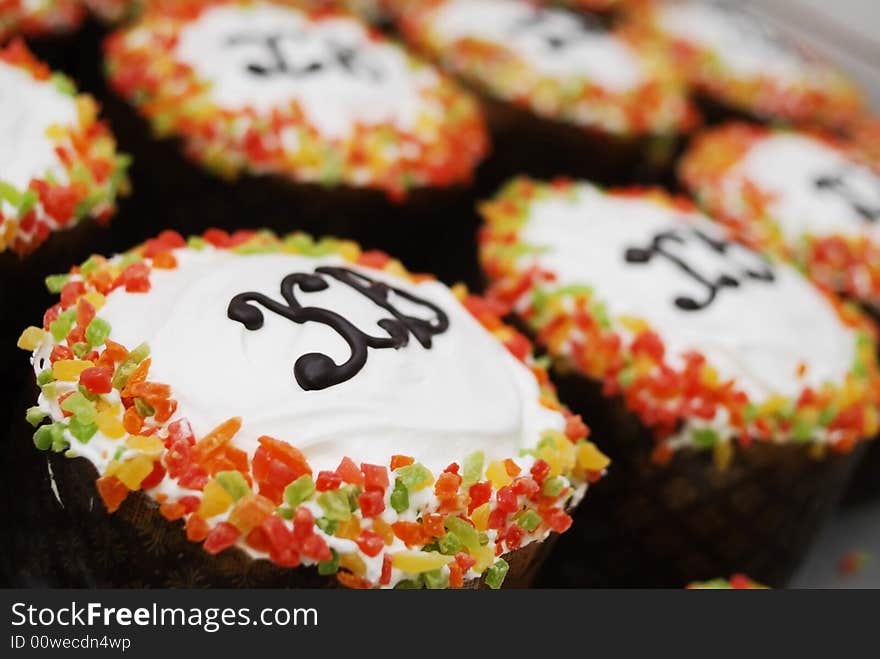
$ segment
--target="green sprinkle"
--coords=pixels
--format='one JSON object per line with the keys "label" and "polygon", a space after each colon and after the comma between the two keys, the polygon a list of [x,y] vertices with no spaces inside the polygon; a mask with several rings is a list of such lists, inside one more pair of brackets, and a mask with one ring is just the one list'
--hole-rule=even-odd
{"label": "green sprinkle", "polygon": [[49,293],[55,294],[59,294],[64,286],[68,281],[70,277],[68,274],[57,274],[55,275],[50,275],[45,278],[45,285]]}
{"label": "green sprinkle", "polygon": [[701,448],[709,448],[715,445],[715,443],[720,439],[718,433],[712,429],[707,428],[703,429],[698,429],[693,431],[692,436],[695,445]]}
{"label": "green sprinkle", "polygon": [[475,483],[481,480],[482,476],[485,457],[483,451],[477,451],[467,456],[463,461],[462,478],[462,487],[466,489]]}
{"label": "green sprinkle", "polygon": [[57,90],[63,94],[70,96],[76,96],[77,92],[75,84],[73,83],[71,79],[64,75],[59,73],[53,73],[50,78],[51,81]]}
{"label": "green sprinkle", "polygon": [[433,477],[430,471],[424,466],[418,463],[399,468],[396,472],[397,476],[409,490],[416,489],[426,483],[431,481]]}
{"label": "green sprinkle", "polygon": [[91,348],[89,344],[84,342],[78,342],[73,344],[72,349],[73,352],[76,357],[81,359],[89,352]]}
{"label": "green sprinkle", "polygon": [[454,534],[463,546],[472,551],[477,550],[480,546],[479,535],[475,528],[458,516],[450,514],[444,518],[444,525],[448,533]]}
{"label": "green sprinkle", "polygon": [[293,508],[295,508],[300,504],[314,496],[315,486],[312,476],[308,474],[304,474],[295,480],[286,487],[284,491],[284,499],[287,504]]}
{"label": "green sprinkle", "polygon": [[236,501],[242,497],[250,493],[251,490],[242,474],[234,470],[218,472],[215,477],[218,482],[225,491],[229,494],[232,499]]}
{"label": "green sprinkle", "polygon": [[327,518],[333,521],[348,521],[351,517],[351,510],[347,492],[338,490],[324,491],[318,495],[317,500]]}
{"label": "green sprinkle", "polygon": [[317,566],[318,573],[323,576],[327,576],[335,574],[338,572],[340,559],[338,554],[335,549],[331,549],[332,556],[330,560],[319,562]]}
{"label": "green sprinkle", "polygon": [[18,206],[18,210],[19,216],[27,215],[30,211],[34,209],[38,202],[39,198],[36,192],[32,190],[28,190],[23,193],[20,204]]}
{"label": "green sprinkle", "polygon": [[95,317],[89,324],[85,332],[85,338],[91,346],[99,346],[105,343],[110,334],[111,328],[110,324],[101,318]]}
{"label": "green sprinkle", "polygon": [[295,510],[291,508],[283,507],[276,507],[276,513],[284,519],[287,520],[292,520],[295,515]]}
{"label": "green sprinkle", "polygon": [[39,407],[34,406],[29,408],[26,412],[25,417],[28,423],[34,427],[39,426],[42,421],[49,415]]}
{"label": "green sprinkle", "polygon": [[142,398],[138,397],[139,398],[135,398],[135,407],[138,413],[141,417],[146,418],[153,416],[155,413],[155,409],[148,403]]}
{"label": "green sprinkle", "polygon": [[316,518],[315,523],[322,531],[328,535],[332,535],[335,533],[338,523],[337,521],[331,520],[325,517],[321,517],[317,519]]}
{"label": "green sprinkle", "polygon": [[96,423],[83,421],[80,417],[74,416],[71,420],[68,427],[71,434],[81,443],[86,443],[98,432],[98,427]]}
{"label": "green sprinkle", "polygon": [[492,589],[500,589],[509,570],[509,564],[503,559],[498,559],[486,572],[484,580],[486,585]]}
{"label": "green sprinkle", "polygon": [[442,554],[449,555],[454,555],[463,549],[463,545],[457,534],[448,531],[445,535],[438,539],[438,549]]}
{"label": "green sprinkle", "polygon": [[44,396],[49,399],[53,399],[57,398],[57,386],[54,382],[50,382],[41,386],[41,391]]}
{"label": "green sprinkle", "polygon": [[448,573],[441,569],[431,570],[422,574],[426,587],[429,589],[445,589],[449,587],[449,582]]}
{"label": "green sprinkle", "polygon": [[120,364],[115,373],[112,382],[112,386],[119,390],[123,389],[127,383],[128,379],[137,367],[149,354],[149,347],[144,342],[129,353],[125,360]]}
{"label": "green sprinkle", "polygon": [[76,316],[76,309],[70,309],[58,315],[60,316],[50,324],[50,332],[56,341],[60,342],[66,338],[73,326]]}
{"label": "green sprinkle", "polygon": [[401,590],[421,589],[423,586],[420,580],[402,580],[394,586],[394,589]]}
{"label": "green sprinkle", "polygon": [[792,431],[792,435],[795,441],[802,442],[810,441],[813,437],[815,428],[813,424],[803,419],[799,419],[795,424]]}
{"label": "green sprinkle", "polygon": [[47,368],[40,372],[37,376],[36,381],[39,387],[50,383],[54,380],[52,370],[51,368]]}
{"label": "green sprinkle", "polygon": [[543,494],[551,497],[558,497],[566,487],[566,481],[562,478],[558,476],[546,479],[542,491]]}
{"label": "green sprinkle", "polygon": [[390,496],[390,502],[391,506],[397,513],[401,513],[405,511],[409,508],[409,496],[408,489],[399,477],[395,481],[394,487]]}
{"label": "green sprinkle", "polygon": [[532,532],[537,529],[541,522],[541,517],[533,510],[526,510],[517,520],[516,522],[520,527],[529,532]]}
{"label": "green sprinkle", "polygon": [[61,405],[61,409],[72,414],[82,423],[86,424],[94,422],[97,415],[97,411],[94,404],[90,401],[80,392],[76,391],[66,398]]}
{"label": "green sprinkle", "polygon": [[80,269],[83,275],[88,275],[95,271],[99,268],[101,264],[101,260],[94,256],[90,256],[86,261],[81,264]]}

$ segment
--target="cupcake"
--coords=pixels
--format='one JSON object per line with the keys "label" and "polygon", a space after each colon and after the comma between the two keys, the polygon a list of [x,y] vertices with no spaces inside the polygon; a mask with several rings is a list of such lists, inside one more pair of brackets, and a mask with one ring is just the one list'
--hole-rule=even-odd
{"label": "cupcake", "polygon": [[[880,232],[875,225],[880,218],[880,177],[860,143],[855,144],[812,133],[766,129],[744,124],[733,124],[710,131],[697,139],[680,164],[681,180],[708,210],[728,225],[739,238],[758,248],[792,259],[821,286],[859,302],[875,320],[880,319]],[[880,446],[871,447],[853,482],[848,500],[865,500],[880,494]]]}
{"label": "cupcake", "polygon": [[[178,579],[206,585],[342,585],[359,588],[454,587],[527,583],[554,534],[570,527],[570,511],[609,462],[588,439],[585,425],[558,403],[545,371],[533,360],[528,340],[500,322],[484,301],[425,276],[410,275],[399,262],[346,241],[243,231],[228,236],[216,230],[186,241],[169,231],[131,251],[109,259],[94,257],[65,277],[60,302],[47,311],[42,327],[27,328],[18,344],[30,350],[41,396],[26,416],[37,427],[33,444],[48,452],[54,487],[73,530],[85,531],[100,559],[87,566],[95,584],[165,585]],[[88,506],[97,494],[104,505]]]}
{"label": "cupcake", "polygon": [[116,151],[114,139],[107,127],[97,118],[97,105],[90,96],[78,94],[70,79],[52,71],[33,56],[20,40],[0,49],[0,141],[3,145],[3,163],[0,174],[0,300],[5,316],[1,367],[9,383],[20,370],[10,363],[11,349],[28,313],[37,314],[49,298],[41,298],[42,278],[73,258],[84,258],[106,238],[104,225],[116,209],[116,198],[127,186],[125,174],[128,159]]}
{"label": "cupcake", "polygon": [[817,124],[838,127],[859,115],[863,109],[863,99],[857,87],[838,70],[802,44],[786,38],[771,25],[734,3],[725,1],[703,2],[687,0],[657,3],[634,14],[637,22],[647,22],[668,44],[678,66],[686,73],[694,90],[702,96],[707,115],[713,119],[739,115],[762,120]]}
{"label": "cupcake", "polygon": [[697,590],[704,590],[702,589],[715,590],[724,589],[759,590],[766,589],[766,587],[754,581],[745,575],[739,574],[735,574],[728,579],[718,578],[703,582],[696,582],[688,585],[686,589]]}
{"label": "cupcake", "polygon": [[792,265],[771,261],[728,238],[719,225],[698,213],[691,203],[657,190],[603,190],[588,183],[542,183],[520,178],[481,208],[486,221],[481,242],[482,265],[493,283],[492,296],[510,307],[557,363],[560,397],[605,439],[615,476],[600,484],[591,498],[590,523],[578,524],[542,577],[547,585],[677,586],[743,570],[774,587],[786,583],[840,493],[859,454],[860,441],[877,433],[879,382],[872,329],[858,312],[811,285]]}
{"label": "cupcake", "polygon": [[[471,97],[431,67],[419,61],[349,14],[300,2],[205,0],[180,4],[161,3],[106,41],[106,64],[110,88],[137,108],[153,129],[118,103],[109,104],[122,139],[129,141],[144,171],[146,194],[166,217],[171,206],[170,226],[198,232],[215,225],[234,231],[244,223],[286,230],[300,228],[358,239],[368,247],[392,250],[422,270],[436,264],[436,273],[449,279],[469,274],[448,271],[453,262],[445,256],[472,247],[477,220],[464,194],[474,169],[487,151],[487,137],[479,107]],[[132,239],[143,239],[155,230],[146,211]],[[152,135],[177,139],[177,143],[158,143]]]}
{"label": "cupcake", "polygon": [[543,176],[565,174],[590,176],[606,181],[644,176],[669,153],[677,135],[693,126],[696,117],[673,66],[649,38],[629,26],[615,26],[595,16],[546,7],[524,0],[424,0],[411,3],[399,19],[399,27],[407,41],[484,94],[496,149],[494,179],[502,180],[512,174],[523,172]]}

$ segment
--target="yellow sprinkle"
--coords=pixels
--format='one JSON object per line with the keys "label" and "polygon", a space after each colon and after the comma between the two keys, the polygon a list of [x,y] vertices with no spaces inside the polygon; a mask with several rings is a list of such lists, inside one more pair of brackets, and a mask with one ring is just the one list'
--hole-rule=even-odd
{"label": "yellow sprinkle", "polygon": [[142,482],[153,471],[153,458],[147,455],[141,454],[123,462],[116,471],[115,475],[128,489],[133,490],[139,489]]}
{"label": "yellow sprinkle", "polygon": [[339,563],[341,567],[345,568],[357,576],[364,576],[367,570],[366,566],[362,558],[356,554],[352,553],[353,554],[345,554],[340,556]]}
{"label": "yellow sprinkle", "polygon": [[731,441],[719,441],[714,443],[713,448],[713,461],[717,471],[722,472],[727,470],[733,458],[733,447]]}
{"label": "yellow sprinkle", "polygon": [[495,553],[492,545],[485,545],[474,551],[470,552],[470,554],[476,561],[476,562],[473,568],[476,572],[482,573],[484,571],[495,562]]}
{"label": "yellow sprinkle", "polygon": [[355,261],[360,257],[361,251],[358,245],[350,241],[344,241],[339,246],[339,254],[346,260],[351,262]]}
{"label": "yellow sprinkle", "polygon": [[94,307],[96,311],[100,310],[106,302],[106,297],[98,291],[90,291],[83,295],[83,298],[87,301]]}
{"label": "yellow sprinkle", "polygon": [[127,434],[120,417],[120,412],[118,404],[106,408],[98,413],[96,419],[96,423],[101,433],[110,439],[119,439]]}
{"label": "yellow sprinkle", "polygon": [[486,476],[496,490],[508,485],[512,482],[512,478],[507,472],[503,462],[499,461],[491,461],[486,470]]}
{"label": "yellow sprinkle", "polygon": [[346,522],[338,522],[334,535],[337,537],[354,540],[360,535],[361,531],[360,524],[357,517],[351,516]]}
{"label": "yellow sprinkle", "polygon": [[471,515],[471,520],[478,531],[487,531],[490,512],[490,504],[487,502],[474,509]]}
{"label": "yellow sprinkle", "polygon": [[46,335],[45,331],[38,327],[30,326],[23,331],[18,340],[17,346],[21,349],[28,351],[35,351],[43,341]]}
{"label": "yellow sprinkle", "polygon": [[456,298],[460,301],[464,300],[467,296],[468,292],[467,288],[463,283],[458,283],[453,286],[451,290]]}
{"label": "yellow sprinkle", "polygon": [[392,566],[410,574],[418,574],[438,569],[453,561],[453,557],[440,554],[436,552],[402,551],[392,555]]}
{"label": "yellow sprinkle", "polygon": [[376,516],[373,520],[373,524],[372,529],[383,538],[385,545],[391,545],[395,538],[392,527],[380,517]]}
{"label": "yellow sprinkle", "polygon": [[228,493],[217,481],[212,479],[205,486],[203,492],[203,498],[197,514],[206,519],[222,513],[228,509],[234,501]]}
{"label": "yellow sprinkle", "polygon": [[591,442],[583,442],[577,446],[577,463],[580,468],[589,471],[601,471],[608,467],[610,463],[610,459],[605,455]]}
{"label": "yellow sprinkle", "polygon": [[649,329],[648,323],[644,320],[637,317],[625,315],[618,317],[617,321],[627,330],[634,334],[639,334]]}
{"label": "yellow sprinkle", "polygon": [[88,360],[59,360],[54,363],[52,369],[53,379],[61,381],[77,381],[81,373],[85,370],[92,367],[93,363]]}
{"label": "yellow sprinkle", "polygon": [[155,457],[161,453],[164,447],[162,440],[153,436],[132,435],[126,442],[127,446],[133,449],[138,450],[145,454]]}

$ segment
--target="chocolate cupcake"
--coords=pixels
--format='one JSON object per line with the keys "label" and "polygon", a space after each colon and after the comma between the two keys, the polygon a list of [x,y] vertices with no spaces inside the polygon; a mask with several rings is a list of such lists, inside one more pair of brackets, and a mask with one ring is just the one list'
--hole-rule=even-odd
{"label": "chocolate cupcake", "polygon": [[[221,241],[215,233],[184,241],[178,234],[167,232],[128,253],[73,269],[61,290],[61,301],[47,312],[43,326],[26,329],[19,344],[31,351],[41,397],[26,415],[37,428],[33,443],[49,453],[53,485],[73,529],[115,529],[102,551],[112,552],[113,560],[86,566],[94,583],[164,585],[173,573],[195,571],[206,585],[329,585],[336,580],[348,587],[500,586],[506,573],[514,584],[525,584],[555,532],[565,531],[572,521],[568,514],[609,462],[587,438],[587,427],[558,403],[545,371],[533,360],[527,340],[497,319],[484,301],[424,276],[414,276],[382,253],[360,251],[354,243],[296,234],[280,239],[267,232],[240,232]],[[88,507],[97,493],[105,506]],[[118,513],[111,523],[102,508]]]}
{"label": "chocolate cupcake", "polygon": [[513,182],[482,208],[486,223],[482,240],[482,261],[498,299],[510,305],[554,359],[560,372],[560,396],[604,438],[614,465],[614,477],[599,485],[591,499],[590,524],[578,524],[542,578],[552,585],[677,586],[742,570],[773,586],[784,584],[809,546],[809,542],[839,496],[859,453],[855,448],[878,431],[878,375],[872,331],[858,312],[811,285],[796,269],[730,241],[719,225],[700,215],[689,201],[651,190],[604,191],[587,183],[544,184],[522,179]]}
{"label": "chocolate cupcake", "polygon": [[862,96],[856,85],[838,70],[804,45],[786,38],[771,25],[733,2],[718,0],[708,2],[686,0],[656,3],[633,13],[635,22],[647,22],[668,44],[677,64],[687,75],[693,88],[702,98],[707,115],[712,121],[739,116],[769,121],[782,121],[840,127],[861,113],[864,107]]}
{"label": "chocolate cupcake", "polygon": [[[421,270],[430,268],[448,279],[469,274],[443,270],[455,266],[446,256],[472,245],[476,221],[465,193],[475,167],[487,151],[487,136],[477,102],[437,71],[414,58],[351,15],[301,2],[203,0],[179,4],[161,3],[106,41],[106,64],[111,88],[136,107],[159,137],[176,138],[178,144],[157,143],[146,124],[118,104],[110,104],[122,140],[129,140],[144,169],[148,196],[160,199],[164,215],[172,207],[171,226],[198,233],[213,225],[232,230],[248,225],[286,230],[297,228],[357,239],[368,247],[392,250]],[[139,222],[137,240],[155,232],[155,228]]]}
{"label": "chocolate cupcake", "polygon": [[654,175],[656,166],[665,161],[678,134],[693,127],[696,117],[672,64],[639,29],[612,25],[594,16],[545,7],[526,0],[423,0],[411,3],[399,19],[399,28],[408,42],[483,93],[495,142],[494,177],[496,184],[514,174],[590,176],[602,181],[625,180]]}
{"label": "chocolate cupcake", "polygon": [[[731,228],[738,238],[762,250],[792,259],[820,285],[860,303],[876,321],[880,318],[880,234],[875,223],[880,219],[880,176],[869,154],[860,143],[845,142],[815,133],[765,129],[745,124],[732,124],[709,132],[697,139],[680,164],[680,178],[702,205]],[[861,501],[880,495],[880,446],[871,447],[855,478],[848,500]]]}
{"label": "chocolate cupcake", "polygon": [[20,370],[13,365],[11,347],[28,317],[39,313],[49,299],[41,296],[43,276],[61,269],[70,258],[84,258],[106,239],[104,225],[115,211],[117,195],[128,187],[125,173],[127,158],[117,153],[113,136],[97,116],[97,105],[90,96],[78,94],[72,82],[38,61],[21,41],[15,41],[0,50],[0,141],[3,145],[0,166],[0,305],[4,312],[2,361],[0,365],[7,381],[14,387]]}

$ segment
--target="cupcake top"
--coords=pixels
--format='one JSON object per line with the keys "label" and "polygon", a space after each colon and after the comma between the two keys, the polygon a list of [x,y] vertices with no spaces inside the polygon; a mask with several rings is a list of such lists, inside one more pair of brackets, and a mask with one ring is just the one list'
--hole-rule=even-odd
{"label": "cupcake top", "polygon": [[85,11],[80,0],[4,0],[0,14],[0,43],[11,36],[19,34],[35,37],[71,32],[81,24]]}
{"label": "cupcake top", "polygon": [[32,252],[55,231],[70,229],[87,216],[104,221],[114,212],[117,193],[126,185],[125,174],[127,158],[116,153],[114,139],[104,124],[96,121],[97,105],[89,95],[78,95],[72,81],[59,74],[55,74],[33,57],[20,40],[0,50],[0,252],[11,249],[22,255]]}
{"label": "cupcake top", "polygon": [[458,586],[483,574],[489,583],[498,582],[507,566],[495,558],[570,525],[566,509],[604,469],[608,460],[588,441],[586,427],[559,404],[544,371],[533,360],[527,340],[499,322],[484,302],[427,277],[408,274],[398,262],[346,242],[248,232],[231,235],[215,230],[187,242],[172,231],[112,260],[96,257],[47,283],[62,299],[46,313],[43,327],[26,329],[18,345],[33,352],[33,365],[43,392],[27,416],[37,425],[36,446],[89,459],[100,476],[96,484],[109,510],[114,511],[131,491],[144,491],[169,519],[185,518],[188,536],[213,554],[233,545],[283,566],[318,564],[322,573],[340,572],[343,584],[391,587],[403,581]]}
{"label": "cupcake top", "polygon": [[862,317],[811,285],[794,267],[769,261],[748,248],[729,241],[719,226],[697,212],[686,200],[672,198],[659,191],[604,191],[588,183],[543,184],[520,178],[481,208],[486,221],[482,242],[482,260],[497,295],[527,321],[553,356],[604,384],[605,394],[618,394],[658,437],[657,458],[668,458],[677,446],[726,447],[730,441],[814,442],[844,450],[877,431],[876,401],[878,380],[873,344]]}
{"label": "cupcake top", "polygon": [[760,589],[767,589],[767,587],[742,574],[736,574],[727,579],[723,578],[719,578],[703,582],[695,582],[688,585],[686,589],[708,589],[712,590],[717,589],[742,589],[747,590]]}
{"label": "cupcake top", "polygon": [[623,28],[610,28],[594,17],[551,8],[543,8],[527,0],[426,0],[414,3],[400,20],[404,37],[448,68],[495,98],[525,107],[540,116],[622,136],[678,132],[692,125],[694,117],[672,65],[636,33]]}
{"label": "cupcake top", "polygon": [[484,126],[475,101],[430,67],[419,62],[350,15],[310,6],[307,1],[279,4],[256,0],[206,0],[175,7],[163,6],[149,12],[131,27],[110,37],[106,47],[110,82],[114,89],[137,105],[161,134],[181,137],[189,155],[213,170],[230,175],[240,171],[287,176],[298,181],[383,189],[395,196],[415,187],[443,186],[466,181],[488,148]]}
{"label": "cupcake top", "polygon": [[752,245],[793,258],[822,286],[844,293],[872,306],[880,307],[880,178],[854,147],[817,134],[769,129],[743,124],[733,124],[705,132],[681,161],[680,176],[697,199],[712,213],[729,224],[738,237]]}
{"label": "cupcake top", "polygon": [[725,0],[704,2],[703,1],[660,2],[648,14],[654,27],[671,41],[674,53],[683,65],[693,84],[700,90],[734,107],[770,118],[839,124],[859,114],[863,105],[859,90],[836,69],[802,46],[783,37],[774,27],[733,3]]}

